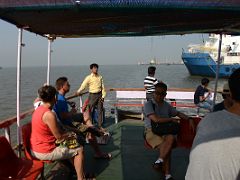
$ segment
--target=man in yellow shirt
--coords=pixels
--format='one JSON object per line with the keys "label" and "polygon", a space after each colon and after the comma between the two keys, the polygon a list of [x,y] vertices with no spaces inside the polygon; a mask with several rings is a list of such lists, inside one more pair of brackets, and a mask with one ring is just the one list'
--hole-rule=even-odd
{"label": "man in yellow shirt", "polygon": [[100,129],[104,129],[102,128],[103,118],[103,105],[104,99],[106,95],[106,91],[105,90],[102,76],[99,74],[98,73],[98,64],[94,63],[90,65],[91,74],[86,77],[79,88],[76,93],[78,95],[82,94],[83,90],[88,87],[89,91],[89,105],[91,110],[93,110],[93,106],[97,106],[98,118],[98,125]]}

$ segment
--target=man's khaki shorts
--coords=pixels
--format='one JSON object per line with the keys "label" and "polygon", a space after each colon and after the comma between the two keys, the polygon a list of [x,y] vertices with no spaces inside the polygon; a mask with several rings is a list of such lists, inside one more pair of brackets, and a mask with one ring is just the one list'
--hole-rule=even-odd
{"label": "man's khaki shorts", "polygon": [[52,160],[50,161],[60,160],[69,159],[77,155],[78,153],[78,151],[83,150],[83,147],[76,148],[74,149],[70,149],[66,147],[56,147],[52,152],[48,153],[41,153],[35,152],[31,150],[32,157],[33,156],[37,158],[37,159],[44,160]]}
{"label": "man's khaki shorts", "polygon": [[153,149],[158,148],[163,141],[164,140],[162,136],[157,135],[152,132],[151,128],[147,128],[146,127],[145,132],[146,137],[145,137],[148,144],[152,146]]}

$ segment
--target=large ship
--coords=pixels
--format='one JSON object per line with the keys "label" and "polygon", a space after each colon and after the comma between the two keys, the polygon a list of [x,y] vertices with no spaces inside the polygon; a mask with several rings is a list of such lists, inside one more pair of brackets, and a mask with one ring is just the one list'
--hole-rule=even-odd
{"label": "large ship", "polygon": [[[188,46],[188,52],[182,52],[182,59],[190,74],[192,75],[196,75],[214,77],[216,76],[217,63],[218,55],[218,49],[220,36],[215,34],[209,34],[209,40],[202,44],[196,44]],[[240,41],[240,36],[222,35],[222,42],[221,55],[220,62],[219,77],[226,77],[230,76],[232,72],[236,69],[240,67],[240,49],[239,45]]]}

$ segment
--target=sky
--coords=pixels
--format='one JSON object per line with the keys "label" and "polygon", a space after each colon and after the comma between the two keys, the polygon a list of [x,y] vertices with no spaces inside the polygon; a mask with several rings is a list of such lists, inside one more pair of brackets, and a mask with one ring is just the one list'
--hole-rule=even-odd
{"label": "sky", "polygon": [[[187,49],[188,44],[202,43],[204,37],[206,41],[207,34],[194,34],[190,35],[175,36],[175,35],[168,36],[127,37],[85,38],[68,38],[70,39],[57,38],[52,45],[52,66],[88,65],[93,62],[103,65],[134,64],[140,62],[148,62],[154,58],[160,62],[181,62],[181,57],[182,49],[188,50]],[[47,66],[47,61],[48,43],[47,39],[33,33],[23,31],[23,42],[25,45],[22,50],[22,67],[41,66]],[[17,61],[17,51],[18,29],[13,25],[0,20],[0,67],[16,67]]]}

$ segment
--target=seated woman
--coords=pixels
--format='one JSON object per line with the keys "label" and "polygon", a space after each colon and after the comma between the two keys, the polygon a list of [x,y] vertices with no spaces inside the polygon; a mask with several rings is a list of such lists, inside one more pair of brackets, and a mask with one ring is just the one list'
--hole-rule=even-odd
{"label": "seated woman", "polygon": [[31,146],[31,151],[32,155],[38,159],[43,160],[56,160],[71,159],[76,171],[78,180],[82,180],[84,176],[83,171],[83,158],[84,160],[83,148],[82,146],[70,149],[66,146],[56,146],[55,142],[56,140],[60,142],[68,138],[69,138],[69,133],[62,132],[57,123],[56,116],[54,112],[52,112],[52,108],[56,101],[56,89],[51,86],[44,86],[39,89],[38,93],[43,103],[43,104],[37,108],[34,112],[32,116],[32,131],[30,140]]}

